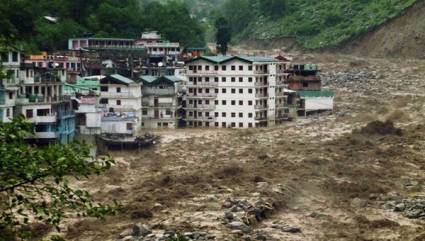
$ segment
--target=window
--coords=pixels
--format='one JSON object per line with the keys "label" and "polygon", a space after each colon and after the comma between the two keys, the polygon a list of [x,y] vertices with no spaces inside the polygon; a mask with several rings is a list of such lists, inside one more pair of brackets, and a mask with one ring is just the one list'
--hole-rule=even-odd
{"label": "window", "polygon": [[201,105],[202,104],[202,100],[198,100],[198,104]]}
{"label": "window", "polygon": [[108,86],[101,86],[101,92],[108,92]]}
{"label": "window", "polygon": [[222,105],[226,105],[226,100],[222,100]]}
{"label": "window", "polygon": [[219,93],[219,89],[214,89],[215,93],[218,94]]}
{"label": "window", "polygon": [[108,99],[100,99],[100,104],[108,104]]}
{"label": "window", "polygon": [[215,117],[219,117],[219,113],[217,112],[215,112]]}
{"label": "window", "polygon": [[226,93],[226,88],[222,88],[222,93]]}
{"label": "window", "polygon": [[222,77],[222,82],[226,82],[226,77]]}
{"label": "window", "polygon": [[248,127],[251,128],[253,127],[252,123],[248,123]]}
{"label": "window", "polygon": [[243,118],[243,113],[239,113],[239,118]]}
{"label": "window", "polygon": [[226,112],[222,112],[222,117],[226,117]]}
{"label": "window", "polygon": [[226,66],[224,64],[222,67],[222,71],[226,71]]}
{"label": "window", "polygon": [[236,101],[234,100],[232,100],[231,103],[231,105],[236,105]]}
{"label": "window", "polygon": [[13,98],[13,93],[9,93],[9,95],[8,95],[10,100],[14,99]]}
{"label": "window", "polygon": [[241,89],[243,88],[239,89],[239,94],[243,94],[243,89]]}
{"label": "window", "polygon": [[206,67],[205,65],[205,70],[208,71],[210,70],[210,66],[208,64]]}
{"label": "window", "polygon": [[243,128],[243,123],[239,123],[239,128]]}
{"label": "window", "polygon": [[170,116],[172,116],[172,111],[169,109],[167,109],[165,113],[165,115]]}
{"label": "window", "polygon": [[226,128],[226,123],[224,122],[222,122],[222,127],[225,128]]}
{"label": "window", "polygon": [[148,112],[145,108],[142,112],[142,115],[146,115],[144,116],[148,115]]}
{"label": "window", "polygon": [[217,122],[215,122],[215,127],[219,127],[219,123]]}
{"label": "window", "polygon": [[241,99],[239,102],[240,107],[241,106],[243,105],[243,101]]}
{"label": "window", "polygon": [[243,65],[239,66],[239,70],[242,71],[243,71],[243,66],[241,66]]}
{"label": "window", "polygon": [[235,77],[232,77],[231,80],[231,82],[235,82],[236,81]]}
{"label": "window", "polygon": [[248,93],[251,94],[253,93],[253,89],[248,89]]}
{"label": "window", "polygon": [[236,127],[236,123],[232,122],[231,125],[232,128]]}
{"label": "window", "polygon": [[117,93],[121,93],[121,88],[119,87],[117,87],[116,91]]}
{"label": "window", "polygon": [[208,105],[210,104],[210,100],[205,100],[205,104]]}
{"label": "window", "polygon": [[189,70],[193,70],[193,67],[195,66],[189,65]]}
{"label": "window", "polygon": [[248,101],[248,105],[251,106],[253,105],[253,102],[252,101]]}
{"label": "window", "polygon": [[116,100],[116,105],[121,105],[121,100]]}
{"label": "window", "polygon": [[202,70],[202,65],[199,65],[198,68],[198,70]]}
{"label": "window", "polygon": [[210,89],[208,87],[206,90],[205,88],[205,93],[210,93]]}
{"label": "window", "polygon": [[217,100],[215,100],[215,105],[219,105],[219,101]]}
{"label": "window", "polygon": [[9,108],[5,109],[7,110],[6,115],[8,117],[10,117],[10,109]]}
{"label": "window", "polygon": [[33,118],[33,110],[31,109],[27,109],[26,112],[26,118]]}
{"label": "window", "polygon": [[236,113],[232,112],[231,115],[232,118],[235,118],[236,117]]}
{"label": "window", "polygon": [[208,112],[206,112],[205,115],[206,117],[210,117],[210,113]]}
{"label": "window", "polygon": [[205,80],[205,82],[209,82],[209,77],[206,77]]}
{"label": "window", "polygon": [[133,129],[133,124],[131,123],[127,123],[127,129],[128,131],[132,131]]}
{"label": "window", "polygon": [[12,62],[18,62],[18,52],[12,52]]}
{"label": "window", "polygon": [[231,91],[232,94],[235,94],[236,93],[236,89],[232,88]]}
{"label": "window", "polygon": [[249,65],[248,68],[249,71],[252,71],[253,70],[253,66],[251,65]]}
{"label": "window", "polygon": [[308,83],[304,82],[303,85],[303,87],[308,87]]}
{"label": "window", "polygon": [[249,77],[248,80],[248,82],[253,82],[253,78],[251,77]]}
{"label": "window", "polygon": [[215,66],[214,67],[215,71],[218,71],[219,70],[219,66],[217,65]]}
{"label": "window", "polygon": [[218,76],[217,78],[216,76],[214,79],[215,82],[218,82],[219,80]]}
{"label": "window", "polygon": [[198,93],[202,93],[203,92],[202,89],[198,89]]}
{"label": "window", "polygon": [[189,104],[193,104],[193,100],[189,100]]}
{"label": "window", "polygon": [[239,82],[243,82],[243,77],[239,77]]}
{"label": "window", "polygon": [[236,70],[236,66],[231,66],[231,70],[234,71]]}
{"label": "window", "polygon": [[251,114],[250,112],[248,115],[249,118],[252,118],[253,116],[252,112]]}

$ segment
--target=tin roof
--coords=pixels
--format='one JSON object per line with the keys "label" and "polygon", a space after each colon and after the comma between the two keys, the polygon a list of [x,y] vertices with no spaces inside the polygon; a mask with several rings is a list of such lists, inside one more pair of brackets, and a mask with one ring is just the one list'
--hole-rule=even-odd
{"label": "tin roof", "polygon": [[335,95],[335,93],[333,91],[329,90],[323,90],[319,91],[298,91],[298,95],[303,98],[308,97],[334,97]]}
{"label": "tin roof", "polygon": [[218,56],[203,56],[192,59],[189,63],[192,62],[199,60],[203,60],[217,64],[221,64],[232,60],[239,60],[245,62],[251,63],[258,62],[279,62],[278,60],[272,57],[264,56],[226,56],[220,55]]}

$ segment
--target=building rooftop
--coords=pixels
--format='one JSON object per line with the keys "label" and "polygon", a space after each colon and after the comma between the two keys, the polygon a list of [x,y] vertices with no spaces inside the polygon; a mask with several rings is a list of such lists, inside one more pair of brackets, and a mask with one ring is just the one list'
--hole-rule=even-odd
{"label": "building rooftop", "polygon": [[115,74],[107,76],[105,78],[101,79],[101,82],[108,81],[117,83],[127,85],[134,84],[135,82],[133,80],[118,74]]}
{"label": "building rooftop", "polygon": [[174,83],[181,82],[182,80],[182,79],[176,76],[170,75],[158,76],[144,75],[139,78],[145,83],[152,84],[156,83],[154,82],[158,82],[158,83],[165,80],[165,81],[169,81]]}
{"label": "building rooftop", "polygon": [[298,91],[298,93],[301,98],[310,97],[334,97],[335,95],[335,93],[333,91],[329,90],[323,90],[319,91]]}
{"label": "building rooftop", "polygon": [[189,63],[192,62],[199,60],[203,60],[214,63],[219,64],[220,64],[233,60],[238,60],[249,63],[262,62],[266,63],[267,62],[278,62],[280,61],[272,57],[264,56],[226,56],[220,55],[218,56],[203,56],[192,59]]}

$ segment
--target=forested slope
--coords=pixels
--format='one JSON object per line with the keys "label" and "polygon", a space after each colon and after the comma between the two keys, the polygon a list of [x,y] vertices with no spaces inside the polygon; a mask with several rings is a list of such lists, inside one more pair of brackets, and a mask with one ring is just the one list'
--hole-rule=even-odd
{"label": "forested slope", "polygon": [[[151,30],[159,30],[169,41],[178,41],[187,46],[204,46],[204,30],[198,21],[191,17],[190,13],[185,4],[176,1],[160,4],[156,1],[149,2],[137,0],[12,0],[0,0],[0,36],[12,37],[30,50],[54,50],[66,48],[67,38],[83,36],[112,37],[133,38],[139,37],[142,31]],[[44,16],[50,16],[56,18],[57,22],[45,20]]]}

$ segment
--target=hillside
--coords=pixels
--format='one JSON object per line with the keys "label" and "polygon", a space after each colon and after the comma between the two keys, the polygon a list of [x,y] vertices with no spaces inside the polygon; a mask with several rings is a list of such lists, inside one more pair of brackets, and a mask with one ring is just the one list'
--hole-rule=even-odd
{"label": "hillside", "polygon": [[425,1],[419,1],[407,10],[405,13],[398,17],[381,26],[374,31],[369,32],[363,35],[348,45],[344,50],[350,53],[354,53],[360,55],[366,55],[374,57],[400,57],[421,58],[425,58],[425,15],[423,14],[425,11]]}
{"label": "hillside", "polygon": [[268,8],[264,7],[262,3],[268,1],[256,0],[224,0],[219,11],[232,25],[233,41],[236,44],[247,42],[254,42],[262,44],[272,42],[278,42],[282,39],[294,38],[301,47],[308,49],[322,49],[332,47],[340,46],[350,40],[365,33],[402,14],[404,10],[413,5],[418,0],[378,0],[374,1],[356,0],[342,0],[338,1],[326,0],[313,1],[305,0],[277,0],[270,2],[278,7]]}

